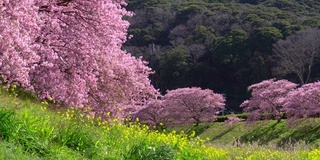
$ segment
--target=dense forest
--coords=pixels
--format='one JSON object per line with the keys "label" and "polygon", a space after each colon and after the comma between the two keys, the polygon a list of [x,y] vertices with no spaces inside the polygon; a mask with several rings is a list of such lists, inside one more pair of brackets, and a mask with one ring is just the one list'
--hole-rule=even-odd
{"label": "dense forest", "polygon": [[239,105],[251,95],[247,91],[247,87],[263,80],[272,78],[285,79],[300,84],[316,81],[320,79],[320,42],[320,2],[316,0],[127,0],[127,9],[134,12],[136,16],[128,17],[131,25],[128,31],[133,37],[124,45],[124,49],[136,56],[142,56],[144,60],[148,61],[150,66],[155,72],[151,77],[152,84],[163,93],[169,90],[181,87],[189,87],[194,86],[211,89],[218,93],[224,94],[227,100],[226,107],[229,111],[240,112]]}

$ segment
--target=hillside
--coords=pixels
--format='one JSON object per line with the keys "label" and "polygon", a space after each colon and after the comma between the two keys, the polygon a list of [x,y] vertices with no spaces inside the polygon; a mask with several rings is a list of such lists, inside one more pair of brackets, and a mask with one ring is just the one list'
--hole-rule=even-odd
{"label": "hillside", "polygon": [[[320,150],[316,148],[318,140],[319,125],[305,125],[304,128],[297,128],[293,130],[286,128],[283,122],[278,124],[273,121],[269,121],[265,123],[259,123],[254,126],[248,127],[241,123],[231,127],[227,127],[221,123],[217,123],[202,125],[198,128],[189,129],[185,126],[176,127],[173,132],[161,132],[154,130],[150,130],[148,127],[135,124],[128,124],[124,125],[116,122],[116,121],[100,123],[101,121],[88,118],[76,110],[59,107],[49,102],[41,102],[24,92],[17,92],[12,88],[7,91],[0,90],[0,138],[0,159],[104,159],[128,159],[132,160],[145,159],[184,159],[188,160],[197,159],[246,159],[250,158],[259,159],[263,158],[278,159],[312,159],[320,156]],[[273,144],[265,145],[269,142],[280,142],[283,144],[278,146]],[[186,133],[177,134],[176,132],[181,132],[182,129],[187,129]],[[207,139],[207,141],[198,138],[198,136]],[[307,141],[306,145],[301,141]],[[289,142],[301,142],[293,144]],[[236,141],[238,137],[240,140]]]}
{"label": "hillside", "polygon": [[219,122],[215,122],[210,124],[202,124],[198,126],[178,126],[168,129],[171,130],[175,130],[179,132],[183,131],[188,133],[195,129],[196,135],[203,139],[208,139],[208,144],[215,146],[241,146],[249,144],[253,144],[265,146],[271,146],[289,150],[299,148],[308,149],[315,148],[319,147],[320,143],[320,132],[319,119],[310,119],[303,121],[297,122],[299,125],[288,127],[285,120],[283,120],[279,123],[275,120],[271,120],[256,122],[247,123],[245,122],[240,122],[233,126],[228,126],[223,123]]}
{"label": "hillside", "polygon": [[[145,159],[190,159],[215,156],[218,150],[201,146],[203,142],[186,135],[166,134],[156,132],[152,132],[145,126],[130,124],[125,125],[118,123],[116,119],[110,122],[102,122],[97,119],[88,118],[74,109],[69,109],[57,106],[49,102],[39,102],[30,95],[23,92],[18,92],[20,96],[17,97],[16,90],[12,88],[7,91],[0,90],[0,159],[18,159],[16,160],[25,159],[68,159],[72,160],[85,159],[128,159],[132,160]],[[217,151],[207,155],[208,150]],[[198,150],[191,150],[198,147]]]}
{"label": "hillside", "polygon": [[[296,74],[292,72],[285,73],[275,71],[280,61],[274,58],[273,45],[280,40],[292,35],[299,31],[320,26],[320,2],[315,0],[283,0],[279,1],[269,0],[202,0],[198,1],[186,0],[173,1],[165,0],[128,0],[127,9],[134,12],[135,16],[128,19],[131,23],[128,33],[134,35],[132,39],[128,40],[124,48],[136,56],[143,56],[155,73],[151,78],[153,85],[163,93],[168,89],[195,86],[212,89],[216,92],[225,94],[227,98],[227,109],[235,111],[241,111],[239,105],[248,98],[247,87],[252,84],[271,78],[284,78],[299,84],[300,82]],[[313,65],[309,83],[320,79],[318,72],[320,62],[318,58]],[[305,44],[298,43],[301,47]],[[308,73],[304,72],[304,77]]]}

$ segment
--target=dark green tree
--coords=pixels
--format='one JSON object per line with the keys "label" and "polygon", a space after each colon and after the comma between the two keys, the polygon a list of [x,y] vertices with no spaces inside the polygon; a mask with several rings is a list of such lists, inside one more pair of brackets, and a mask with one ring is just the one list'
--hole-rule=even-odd
{"label": "dark green tree", "polygon": [[175,89],[181,87],[185,87],[183,86],[187,83],[186,74],[189,70],[192,64],[190,63],[189,59],[191,58],[189,54],[188,55],[186,46],[181,45],[176,47],[175,48],[164,53],[163,57],[160,60],[160,79],[164,85],[161,87],[162,91],[166,91],[168,89]]}

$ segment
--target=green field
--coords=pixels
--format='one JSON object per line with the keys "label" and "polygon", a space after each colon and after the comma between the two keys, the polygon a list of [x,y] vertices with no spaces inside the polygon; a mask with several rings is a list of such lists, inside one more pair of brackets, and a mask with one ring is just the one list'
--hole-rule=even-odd
{"label": "green field", "polygon": [[287,128],[283,122],[277,123],[276,121],[260,122],[258,124],[247,126],[243,122],[231,127],[226,126],[222,123],[202,124],[196,127],[192,126],[181,126],[173,128],[179,132],[185,129],[184,133],[178,134],[175,131],[169,132],[172,128],[165,131],[151,131],[148,127],[135,124],[129,124],[125,125],[114,122],[102,123],[79,113],[75,110],[62,108],[46,102],[41,102],[29,96],[20,97],[6,91],[1,90],[0,97],[0,159],[111,159],[126,159],[130,160],[141,159],[188,159],[192,160],[197,159],[220,159],[222,160],[229,159],[317,159],[320,155],[320,149],[317,149],[318,130],[319,126],[308,121],[308,125],[302,125],[293,129]]}

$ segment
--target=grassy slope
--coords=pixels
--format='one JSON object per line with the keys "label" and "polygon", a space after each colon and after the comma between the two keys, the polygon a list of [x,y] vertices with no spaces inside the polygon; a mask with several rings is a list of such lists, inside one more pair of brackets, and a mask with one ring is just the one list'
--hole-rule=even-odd
{"label": "grassy slope", "polygon": [[[63,125],[62,118],[57,113],[46,110],[45,105],[38,102],[34,99],[25,99],[26,97],[19,99],[14,96],[14,94],[9,94],[1,89],[0,90],[0,119],[1,123],[0,128],[0,159],[40,159],[44,158],[51,159],[75,159],[83,157],[78,152],[59,144],[62,143],[53,139],[60,139],[53,136],[59,136],[59,132],[63,130],[54,130],[59,125]],[[50,158],[45,156],[50,154]],[[31,98],[28,94],[27,98]]]}
{"label": "grassy slope", "polygon": [[[132,160],[139,159],[200,159],[260,159],[268,156],[268,159],[308,159],[320,156],[320,149],[311,151],[295,150],[289,152],[249,146],[235,147],[226,147],[219,149],[215,147],[206,147],[201,140],[184,135],[179,135],[172,133],[165,134],[154,131],[150,131],[145,127],[140,127],[136,125],[127,126],[119,124],[101,124],[78,114],[73,110],[67,110],[63,115],[49,109],[45,103],[41,103],[35,100],[15,98],[0,90],[0,160],[3,159],[128,159]],[[234,137],[243,137],[246,133],[248,138],[253,136],[249,134],[256,131],[252,128],[249,130],[241,124],[233,127],[227,127],[219,123],[210,124],[208,128],[202,126],[197,128],[198,133],[202,130],[200,137],[209,137],[210,141],[215,144],[225,144],[232,143]],[[257,128],[271,128],[267,125],[257,125]],[[283,129],[279,123],[275,128]],[[256,133],[266,133],[262,129]],[[315,133],[311,128],[310,132]],[[183,126],[179,128],[187,129]]]}
{"label": "grassy slope", "polygon": [[174,133],[165,134],[154,131],[151,132],[146,126],[132,125],[124,125],[117,123],[101,123],[78,113],[74,110],[66,110],[66,112],[60,110],[60,114],[53,110],[45,103],[41,103],[35,99],[30,100],[28,95],[21,99],[14,96],[16,94],[9,94],[0,89],[0,160],[5,159],[103,159],[128,159],[132,160],[139,159],[211,159],[214,157],[226,157],[228,152],[213,148],[206,147],[200,139],[191,137],[186,135],[178,135]]}
{"label": "grassy slope", "polygon": [[311,119],[294,123],[297,126],[287,127],[285,119],[278,123],[278,122],[274,120],[256,122],[254,123],[248,124],[245,122],[240,122],[233,126],[227,126],[222,123],[215,122],[211,124],[202,124],[198,127],[192,126],[176,126],[168,130],[173,130],[188,132],[195,130],[200,138],[209,140],[209,144],[216,146],[233,145],[256,143],[260,145],[268,145],[272,144],[282,148],[286,148],[290,149],[295,145],[299,144],[300,147],[306,147],[315,148],[320,146],[320,119]]}

